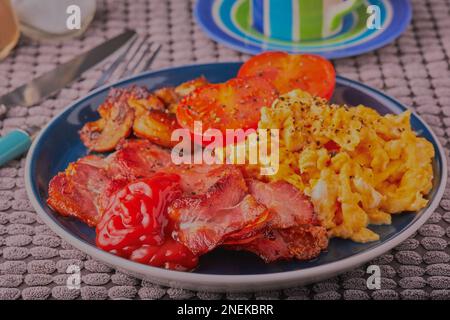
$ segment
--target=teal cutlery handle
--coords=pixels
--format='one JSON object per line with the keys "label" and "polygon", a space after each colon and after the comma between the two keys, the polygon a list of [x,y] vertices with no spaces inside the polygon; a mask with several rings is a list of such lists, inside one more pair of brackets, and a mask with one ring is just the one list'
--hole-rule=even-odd
{"label": "teal cutlery handle", "polygon": [[16,129],[10,132],[6,135],[0,138],[0,166],[1,166],[25,153],[29,148],[32,141],[29,135],[24,131]]}

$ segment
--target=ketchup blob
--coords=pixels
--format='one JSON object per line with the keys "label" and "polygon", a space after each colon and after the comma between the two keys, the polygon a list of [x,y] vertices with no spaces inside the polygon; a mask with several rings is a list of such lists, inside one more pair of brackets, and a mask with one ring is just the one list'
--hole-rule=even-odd
{"label": "ketchup blob", "polygon": [[199,259],[186,247],[173,239],[171,235],[174,228],[167,215],[167,206],[174,200],[182,195],[182,191],[180,187],[180,177],[175,174],[158,173],[150,178],[135,181],[130,183],[115,193],[110,200],[109,204],[96,228],[96,243],[99,248],[125,258],[148,265],[178,270],[189,270],[195,268]]}

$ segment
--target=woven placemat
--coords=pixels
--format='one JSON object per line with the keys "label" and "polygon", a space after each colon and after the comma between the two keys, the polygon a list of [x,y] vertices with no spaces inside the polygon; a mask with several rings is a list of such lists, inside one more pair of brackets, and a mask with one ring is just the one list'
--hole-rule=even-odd
{"label": "woven placemat", "polygon": [[[370,263],[380,265],[382,277],[381,290],[368,290],[366,284],[367,275],[365,266],[329,280],[307,286],[278,291],[238,294],[216,294],[190,291],[164,287],[130,277],[93,260],[85,254],[73,248],[57,236],[38,218],[30,204],[24,188],[24,158],[0,168],[0,299],[209,299],[213,298],[244,299],[254,298],[289,299],[450,299],[450,259],[448,242],[450,238],[450,188],[446,191],[440,207],[415,235],[396,248]],[[152,69],[199,62],[232,61],[243,60],[248,57],[209,40],[195,23],[192,14],[193,0],[151,0],[129,1],[99,0],[99,9],[95,20],[83,38],[61,43],[36,43],[23,39],[12,55],[0,64],[0,95],[81,52],[121,32],[126,27],[135,29],[141,34],[149,34],[151,39],[164,45]],[[339,74],[383,90],[417,111],[431,126],[448,151],[448,139],[450,135],[450,0],[413,0],[414,18],[412,25],[397,41],[382,49],[354,58],[342,59],[334,62]],[[81,81],[62,91],[57,97],[32,108],[17,107],[8,110],[0,125],[1,135],[16,127],[42,126],[70,102],[86,93],[99,76],[100,70],[91,70]],[[65,285],[67,276],[66,269],[72,263],[81,267],[82,281],[80,290],[69,290]]]}

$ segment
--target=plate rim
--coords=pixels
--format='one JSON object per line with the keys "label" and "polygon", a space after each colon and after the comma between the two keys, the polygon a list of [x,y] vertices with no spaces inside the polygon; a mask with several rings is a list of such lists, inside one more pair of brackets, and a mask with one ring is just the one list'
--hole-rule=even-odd
{"label": "plate rim", "polygon": [[405,106],[399,101],[376,89],[362,83],[340,76],[336,77],[337,82],[349,84],[354,87],[361,87],[371,93],[389,100],[405,110],[410,110],[430,133],[437,147],[436,154],[442,165],[441,171],[442,175],[434,197],[422,214],[406,228],[385,242],[375,247],[340,260],[322,265],[304,269],[264,274],[229,275],[211,274],[203,274],[169,270],[137,263],[104,251],[76,237],[55,222],[46,212],[38,200],[38,196],[33,187],[33,173],[31,169],[36,149],[40,143],[43,135],[64,113],[68,112],[84,101],[111,87],[120,85],[164,72],[196,67],[208,67],[221,65],[242,64],[242,62],[222,62],[218,63],[192,64],[172,67],[144,72],[134,76],[128,77],[111,84],[102,86],[90,92],[71,103],[51,119],[35,139],[27,155],[25,166],[25,186],[28,197],[36,212],[49,228],[67,242],[90,256],[118,269],[123,269],[160,284],[197,290],[218,291],[237,291],[242,292],[265,288],[279,288],[293,286],[299,282],[308,283],[321,279],[327,278],[363,264],[377,257],[390,250],[408,238],[425,223],[438,206],[445,190],[447,179],[447,161],[444,149],[436,135],[426,122],[413,110]]}
{"label": "plate rim", "polygon": [[[410,0],[402,0],[408,5],[405,12],[406,17],[395,31],[388,35],[384,41],[372,43],[364,48],[356,51],[351,47],[344,49],[338,49],[334,51],[323,52],[319,50],[312,52],[303,52],[306,54],[315,54],[320,55],[328,59],[339,59],[356,56],[362,54],[379,49],[388,45],[394,41],[404,33],[412,22],[413,10]],[[244,42],[238,40],[239,44],[234,44],[229,41],[225,40],[219,35],[215,34],[201,19],[200,6],[204,1],[211,1],[209,0],[198,0],[195,5],[193,12],[195,20],[205,34],[212,40],[231,49],[247,54],[254,55],[268,51],[280,51],[275,49],[266,49],[260,45],[257,49],[253,49],[246,46]],[[302,53],[302,51],[296,51],[290,53]],[[384,1],[391,2],[396,0],[381,0]],[[221,0],[210,0],[215,2]],[[380,36],[376,36],[373,40],[378,38]],[[207,15],[211,15],[210,11]]]}

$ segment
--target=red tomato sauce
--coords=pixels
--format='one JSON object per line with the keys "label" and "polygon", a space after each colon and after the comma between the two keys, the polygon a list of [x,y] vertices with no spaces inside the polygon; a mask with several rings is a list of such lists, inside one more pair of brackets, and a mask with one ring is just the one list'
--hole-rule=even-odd
{"label": "red tomato sauce", "polygon": [[180,177],[175,174],[163,174],[159,173],[150,178],[135,181],[118,190],[112,198],[96,229],[96,243],[99,248],[125,258],[152,266],[178,270],[191,270],[198,264],[198,258],[188,248],[171,237],[174,227],[167,215],[167,206],[182,194],[179,181]]}

